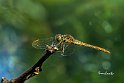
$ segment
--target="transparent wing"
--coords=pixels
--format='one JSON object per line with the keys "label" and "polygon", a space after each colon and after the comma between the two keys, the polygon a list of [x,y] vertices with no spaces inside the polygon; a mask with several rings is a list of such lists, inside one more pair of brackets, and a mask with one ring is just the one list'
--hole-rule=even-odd
{"label": "transparent wing", "polygon": [[50,45],[54,42],[54,38],[52,36],[51,38],[43,39],[37,39],[32,42],[32,46],[37,49],[45,49],[46,47],[46,45]]}

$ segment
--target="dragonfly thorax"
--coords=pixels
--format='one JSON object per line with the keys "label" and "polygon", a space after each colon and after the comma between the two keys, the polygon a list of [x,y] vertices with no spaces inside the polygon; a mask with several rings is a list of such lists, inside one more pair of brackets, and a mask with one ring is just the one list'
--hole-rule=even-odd
{"label": "dragonfly thorax", "polygon": [[68,34],[64,35],[58,34],[55,36],[55,40],[59,42],[64,42],[69,43],[74,41],[74,38],[70,35]]}

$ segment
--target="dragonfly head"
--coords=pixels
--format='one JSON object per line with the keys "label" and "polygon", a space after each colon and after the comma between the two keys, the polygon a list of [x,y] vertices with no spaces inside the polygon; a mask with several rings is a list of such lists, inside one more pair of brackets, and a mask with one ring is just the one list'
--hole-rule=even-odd
{"label": "dragonfly head", "polygon": [[63,35],[59,34],[58,33],[55,37],[55,40],[59,41],[58,42],[62,40],[63,39]]}

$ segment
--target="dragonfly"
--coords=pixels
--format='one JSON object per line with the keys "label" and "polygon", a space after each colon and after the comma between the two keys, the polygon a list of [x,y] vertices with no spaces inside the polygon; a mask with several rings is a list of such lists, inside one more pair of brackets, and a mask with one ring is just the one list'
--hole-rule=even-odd
{"label": "dragonfly", "polygon": [[[63,34],[56,34],[55,37],[52,38],[53,41],[55,41],[51,43],[55,45],[60,49],[60,52],[61,50],[63,54],[65,50],[65,48],[66,48],[71,44],[81,46],[87,47],[101,51],[105,52],[106,53],[110,53],[110,51],[98,46],[96,46],[86,43],[83,42],[74,38],[74,37],[69,34],[61,35]],[[34,41],[33,40],[32,46],[36,48],[41,48],[42,46],[42,40],[38,39]]]}

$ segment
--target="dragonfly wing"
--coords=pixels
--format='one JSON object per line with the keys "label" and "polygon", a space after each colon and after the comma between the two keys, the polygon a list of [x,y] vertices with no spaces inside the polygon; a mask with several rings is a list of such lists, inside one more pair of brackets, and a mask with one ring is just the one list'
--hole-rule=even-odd
{"label": "dragonfly wing", "polygon": [[33,41],[32,44],[33,47],[39,49],[45,49],[46,47],[46,45],[48,45],[52,44],[53,40],[52,36],[51,38],[43,39],[38,39]]}

